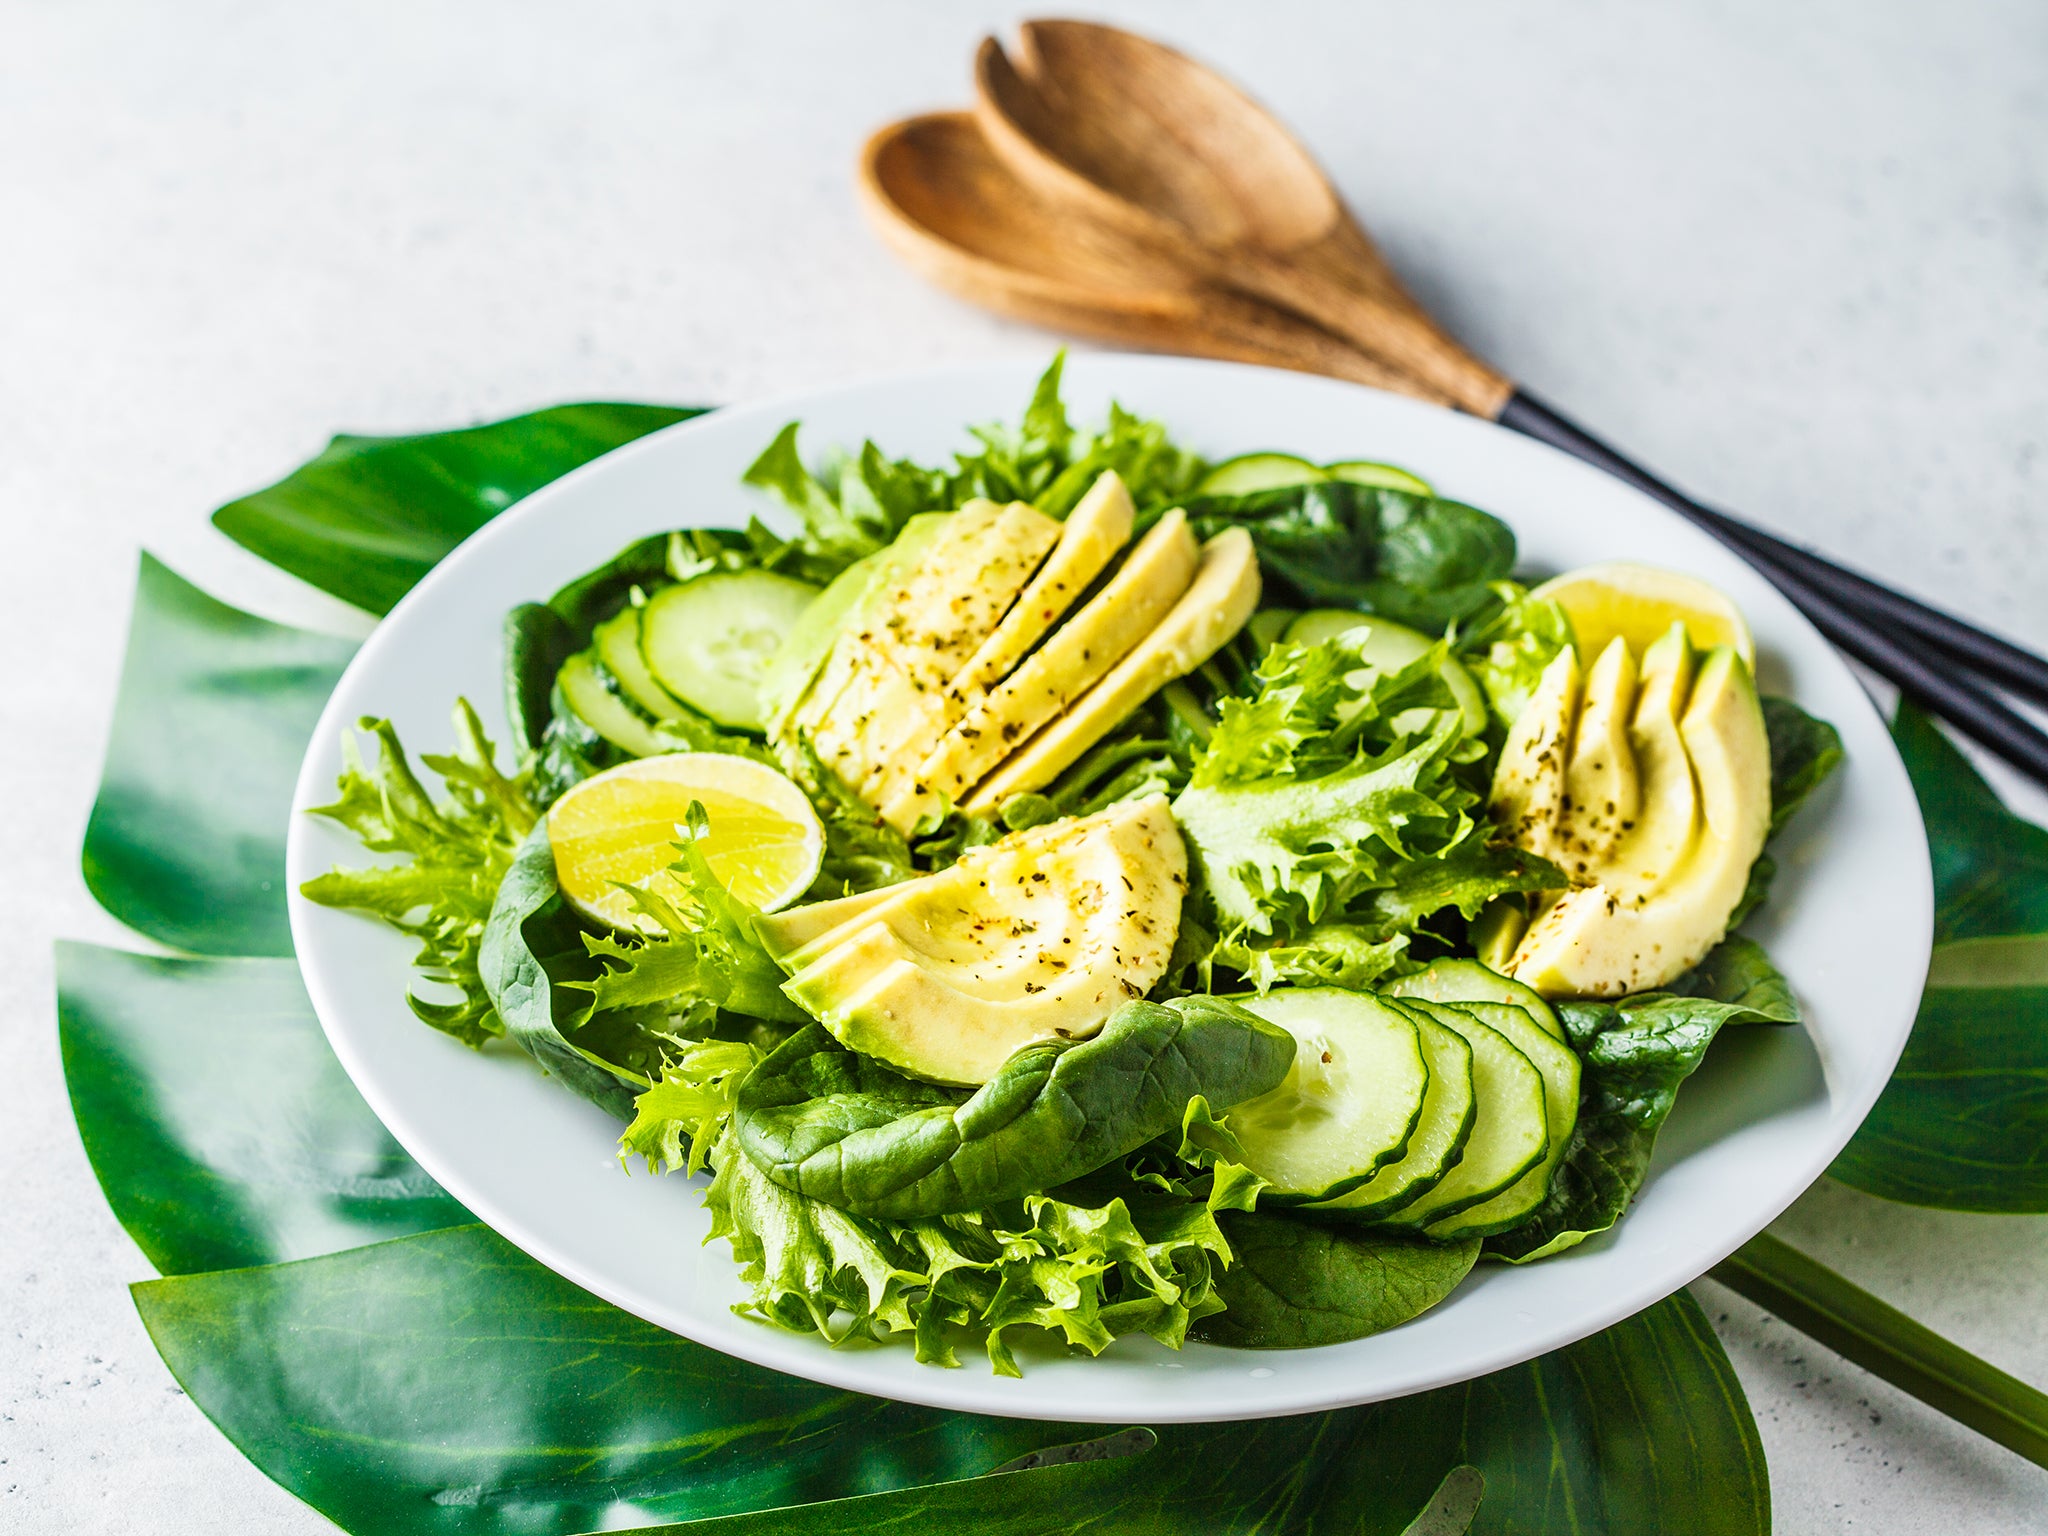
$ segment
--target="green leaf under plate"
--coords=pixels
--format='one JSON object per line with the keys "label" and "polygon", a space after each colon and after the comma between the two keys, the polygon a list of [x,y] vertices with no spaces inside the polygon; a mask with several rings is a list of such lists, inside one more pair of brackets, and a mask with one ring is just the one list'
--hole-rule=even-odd
{"label": "green leaf under plate", "polygon": [[1926,818],[1936,889],[1936,946],[1921,1008],[1899,1066],[1874,1109],[1830,1171],[1835,1178],[1883,1198],[1950,1209],[2014,1214],[2048,1212],[2048,835],[2048,831],[2014,815],[1927,716],[1903,704],[1892,728]]}
{"label": "green leaf under plate", "polygon": [[355,647],[352,642],[275,624],[220,603],[145,553],[141,560],[129,640],[102,780],[84,840],[81,863],[88,888],[113,916],[164,944],[211,955],[291,955],[285,904],[284,844],[295,777],[312,728]]}
{"label": "green leaf under plate", "polygon": [[337,436],[319,456],[281,481],[219,508],[213,520],[224,533],[261,557],[341,599],[378,614],[386,613],[432,566],[499,512],[570,470],[649,432],[704,413],[703,409],[641,404],[588,403],[563,405],[467,429],[402,437]]}
{"label": "green leaf under plate", "polygon": [[[239,1448],[275,1479],[355,1533],[557,1533],[740,1513],[975,1477],[1034,1450],[1075,1441],[1073,1426],[955,1414],[857,1396],[749,1366],[635,1320],[567,1284],[480,1226],[430,1233],[301,1263],[155,1281],[134,1288],[146,1326],[182,1385]],[[1160,1427],[1157,1448],[1115,1464],[1114,1506],[1087,1509],[1109,1531],[1399,1532],[1451,1468],[1468,1461],[1485,1473],[1487,1494],[1475,1530],[1498,1533],[1686,1531],[1691,1536],[1767,1532],[1768,1492],[1761,1446],[1731,1369],[1697,1304],[1683,1293],[1588,1341],[1473,1383],[1357,1409],[1244,1423]],[[886,1511],[942,1531],[1007,1530],[1000,1513],[1029,1488],[894,1500]],[[785,1511],[762,1530],[849,1530],[845,1510],[798,1516]]]}
{"label": "green leaf under plate", "polygon": [[357,1094],[324,1040],[293,962],[275,959],[173,959],[63,942],[57,948],[60,1037],[67,1085],[87,1155],[117,1218],[161,1273],[179,1274],[304,1258],[474,1219],[405,1154]]}

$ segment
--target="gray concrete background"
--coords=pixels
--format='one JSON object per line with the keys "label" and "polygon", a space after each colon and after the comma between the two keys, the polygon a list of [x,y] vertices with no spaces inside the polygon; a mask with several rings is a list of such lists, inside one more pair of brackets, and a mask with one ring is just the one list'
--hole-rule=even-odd
{"label": "gray concrete background", "polygon": [[[149,1272],[98,1196],[68,1117],[51,1025],[49,939],[123,940],[81,887],[75,858],[104,743],[137,545],[245,606],[302,622],[353,622],[217,538],[204,513],[310,456],[332,430],[411,431],[582,397],[718,402],[947,360],[1047,354],[1049,338],[961,307],[896,266],[860,224],[848,174],[860,138],[892,114],[963,101],[971,45],[1014,11],[988,4],[404,4],[0,3],[0,736],[0,964],[11,983],[0,1000],[0,1529],[308,1533],[325,1524],[245,1463],[175,1389],[137,1323],[123,1286]],[[2044,647],[2048,639],[2043,433],[2048,416],[2048,13],[2026,3],[1388,4],[1181,3],[1101,5],[1231,68],[1312,144],[1428,304],[1482,353],[1682,483]],[[1754,1400],[1784,1532],[2048,1529],[2048,1476],[1908,1401],[1707,1281],[1699,1289]],[[1936,1328],[2034,1382],[2048,1382],[2048,1220],[1965,1217],[1893,1207],[1823,1184],[1782,1222],[1783,1233]]]}

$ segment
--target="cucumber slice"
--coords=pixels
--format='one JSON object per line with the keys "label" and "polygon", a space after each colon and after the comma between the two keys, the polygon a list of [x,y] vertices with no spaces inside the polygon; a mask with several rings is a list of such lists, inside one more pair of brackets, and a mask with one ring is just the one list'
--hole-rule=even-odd
{"label": "cucumber slice", "polygon": [[641,647],[653,677],[673,696],[723,725],[750,730],[761,729],[760,683],[764,672],[819,590],[806,583],[765,571],[717,572],[661,590],[650,599],[641,613]]}
{"label": "cucumber slice", "polygon": [[1293,988],[1233,1000],[1294,1035],[1298,1046],[1294,1063],[1279,1088],[1229,1110],[1228,1123],[1243,1149],[1247,1165],[1273,1186],[1260,1195],[1261,1203],[1283,1205],[1330,1198],[1355,1188],[1405,1152],[1422,1110],[1430,1077],[1414,1019],[1401,1008],[1374,995],[1333,988]]}
{"label": "cucumber slice", "polygon": [[590,650],[573,654],[557,672],[557,686],[567,707],[602,738],[637,758],[681,750],[685,744],[666,735],[622,697],[616,681]]}
{"label": "cucumber slice", "polygon": [[1457,1004],[1511,1040],[1543,1077],[1548,1142],[1543,1159],[1508,1188],[1490,1198],[1427,1227],[1425,1235],[1443,1241],[1489,1236],[1521,1224],[1546,1199],[1555,1169],[1565,1153],[1575,1127],[1579,1100],[1581,1067],[1577,1053],[1551,1036],[1525,1009],[1509,1004],[1475,1001]]}
{"label": "cucumber slice", "polygon": [[1439,959],[1418,972],[1400,978],[1381,990],[1397,997],[1418,998],[1447,1003],[1483,1002],[1506,1003],[1522,1008],[1556,1041],[1570,1044],[1563,1025],[1548,1001],[1528,986],[1469,959]]}
{"label": "cucumber slice", "polygon": [[1463,1037],[1419,1013],[1415,1022],[1431,1076],[1420,1119],[1403,1156],[1345,1195],[1305,1208],[1312,1211],[1338,1213],[1356,1220],[1381,1218],[1410,1203],[1441,1181],[1461,1156],[1476,1118],[1471,1047]]}
{"label": "cucumber slice", "polygon": [[1545,1157],[1549,1146],[1545,1082],[1533,1064],[1506,1036],[1458,1006],[1408,998],[1402,1005],[1423,1012],[1463,1036],[1472,1048],[1476,1119],[1459,1162],[1434,1187],[1389,1218],[1385,1225],[1417,1231],[1486,1201],[1511,1186]]}
{"label": "cucumber slice", "polygon": [[617,684],[621,695],[645,714],[657,720],[684,718],[688,710],[656,680],[646,664],[641,647],[642,616],[639,609],[630,607],[595,628],[592,645],[599,661]]}
{"label": "cucumber slice", "polygon": [[[1348,610],[1322,609],[1303,613],[1290,623],[1284,637],[1289,644],[1315,645],[1363,625],[1370,627],[1361,655],[1366,664],[1387,672],[1407,666],[1437,642],[1421,632],[1379,617]],[[1488,720],[1485,696],[1465,666],[1456,657],[1447,657],[1439,670],[1463,714],[1467,730],[1474,735],[1484,731]]]}
{"label": "cucumber slice", "polygon": [[1191,492],[1194,497],[1237,495],[1325,481],[1331,478],[1322,468],[1298,456],[1274,452],[1256,452],[1229,459],[1211,468]]}
{"label": "cucumber slice", "polygon": [[1297,616],[1293,610],[1281,609],[1264,609],[1254,614],[1247,627],[1256,648],[1262,653],[1283,637],[1290,624]]}
{"label": "cucumber slice", "polygon": [[1408,471],[1393,465],[1372,461],[1353,460],[1334,463],[1324,467],[1329,477],[1355,484],[1398,490],[1416,495],[1434,497],[1433,487],[1426,481]]}

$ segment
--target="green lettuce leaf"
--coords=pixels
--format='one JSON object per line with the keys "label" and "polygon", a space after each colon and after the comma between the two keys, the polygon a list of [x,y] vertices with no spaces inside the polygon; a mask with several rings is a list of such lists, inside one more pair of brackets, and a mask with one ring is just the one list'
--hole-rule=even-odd
{"label": "green lettuce leaf", "polygon": [[469,703],[460,699],[453,716],[458,745],[453,755],[425,755],[421,761],[441,777],[447,795],[438,803],[418,780],[389,721],[365,719],[359,725],[378,742],[375,764],[365,764],[352,735],[344,739],[344,764],[337,801],[312,811],[346,826],[370,852],[401,855],[404,861],[358,869],[336,869],[304,883],[301,893],[318,904],[367,912],[420,942],[414,966],[430,984],[454,990],[453,1001],[408,992],[408,1004],[423,1021],[475,1047],[504,1031],[479,969],[484,928],[520,841],[534,828],[536,814],[522,784],[497,770],[494,749]]}
{"label": "green lettuce leaf", "polygon": [[1461,636],[1456,647],[1461,660],[1480,685],[1500,728],[1510,727],[1529,701],[1546,666],[1573,638],[1569,622],[1561,606],[1546,599],[1538,599],[1516,582],[1500,581],[1492,589],[1500,604],[1497,610]]}
{"label": "green lettuce leaf", "polygon": [[954,1366],[953,1330],[980,1337],[998,1374],[1022,1374],[1007,1333],[1018,1328],[1044,1330],[1069,1346],[1097,1354],[1123,1333],[1142,1332],[1177,1348],[1191,1321],[1215,1311],[1214,1271],[1229,1258],[1228,1244],[1205,1206],[1129,1186],[1097,1202],[1094,1191],[1058,1191],[990,1212],[905,1222],[860,1216],[796,1193],[773,1181],[744,1153],[729,1130],[711,1154],[717,1172],[706,1194],[715,1236],[727,1237],[753,1294],[743,1310],[778,1326],[841,1343],[911,1335],[919,1361]]}
{"label": "green lettuce leaf", "polygon": [[1790,699],[1766,694],[1760,698],[1770,752],[1771,812],[1770,832],[1774,837],[1844,761],[1845,751],[1838,730],[1831,724],[1812,716]]}
{"label": "green lettuce leaf", "polygon": [[799,450],[799,423],[787,424],[743,475],[744,482],[772,495],[796,516],[802,526],[782,567],[810,581],[827,582],[860,559],[885,547],[920,513],[955,510],[971,498],[1027,502],[1056,517],[1064,517],[1104,471],[1118,471],[1140,509],[1162,509],[1183,499],[1207,465],[1171,442],[1162,424],[1135,416],[1112,402],[1106,424],[1096,433],[1077,432],[1070,421],[1060,394],[1065,353],[1056,354],[1016,423],[983,424],[969,429],[979,447],[956,455],[950,470],[890,459],[871,441],[856,454],[834,452],[813,472]]}
{"label": "green lettuce leaf", "polygon": [[1187,1104],[1198,1095],[1225,1108],[1277,1087],[1295,1056],[1292,1036],[1222,999],[1189,996],[1163,1005],[1134,1000],[1120,1006],[1090,1040],[1029,1045],[1009,1058],[994,1078],[972,1093],[915,1081],[841,1045],[819,1025],[801,1029],[767,1058],[739,1091],[737,1143],[770,1178],[796,1192],[860,1214],[905,1220],[982,1210],[1072,1181],[1110,1163],[1181,1123]]}
{"label": "green lettuce leaf", "polygon": [[660,1005],[694,1025],[708,1024],[721,1011],[774,1023],[801,1024],[809,1017],[782,993],[785,973],[762,946],[753,921],[759,912],[731,894],[719,883],[700,846],[709,835],[708,815],[699,801],[689,805],[677,862],[669,868],[679,890],[673,901],[640,888],[630,892],[637,909],[662,925],[663,936],[622,938],[612,934],[583,934],[585,951],[604,962],[605,969],[591,980],[569,980],[565,985],[591,992],[594,1010],[631,1010]]}
{"label": "green lettuce leaf", "polygon": [[1516,1263],[1556,1254],[1615,1224],[1646,1177],[1657,1136],[1685,1079],[1697,1068],[1722,1026],[1743,1023],[1795,1024],[1800,1015],[1788,984],[1754,940],[1731,935],[1696,967],[1665,989],[1608,1002],[1565,1001],[1556,1009],[1583,1061],[1579,1119],[1546,1201],[1526,1224],[1486,1241],[1488,1252]]}
{"label": "green lettuce leaf", "polygon": [[1328,481],[1232,496],[1195,498],[1187,507],[1195,531],[1205,539],[1230,527],[1246,527],[1255,542],[1270,601],[1288,606],[1358,609],[1436,634],[1497,606],[1494,585],[1506,579],[1515,562],[1514,533],[1499,518],[1460,503],[1342,481]]}

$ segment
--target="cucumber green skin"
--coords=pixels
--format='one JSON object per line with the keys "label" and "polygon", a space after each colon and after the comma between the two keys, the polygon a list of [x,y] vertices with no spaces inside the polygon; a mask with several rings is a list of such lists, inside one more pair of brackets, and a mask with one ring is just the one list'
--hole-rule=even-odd
{"label": "cucumber green skin", "polygon": [[1259,452],[1242,455],[1214,466],[1194,489],[1194,496],[1239,495],[1334,480],[1370,487],[1391,489],[1419,496],[1434,496],[1433,486],[1421,478],[1396,466],[1368,460],[1348,460],[1320,466],[1294,455],[1275,452]]}
{"label": "cucumber green skin", "polygon": [[[1335,988],[1285,988],[1261,997],[1244,996],[1227,999],[1283,1028],[1288,1028],[1285,1017],[1262,1011],[1277,998],[1301,999],[1326,994],[1350,1007],[1362,1002],[1386,1010],[1411,1030],[1424,1081],[1398,1134],[1384,1135],[1377,1145],[1353,1147],[1351,1164],[1344,1175],[1316,1188],[1286,1188],[1276,1185],[1260,1190],[1259,1205],[1269,1208],[1294,1207],[1332,1199],[1362,1185],[1403,1156],[1413,1138],[1426,1098],[1428,1064],[1422,1053],[1419,1031],[1403,1008],[1376,995]],[[1258,1140],[1240,1117],[1250,1105],[1241,1103],[1232,1109],[1231,1127],[1243,1145],[1249,1167],[1264,1175],[1257,1162]]]}
{"label": "cucumber green skin", "polygon": [[1521,1008],[1556,1041],[1568,1044],[1568,1037],[1556,1013],[1547,1000],[1528,986],[1470,959],[1446,959],[1434,961],[1422,971],[1400,978],[1383,989],[1396,997],[1417,998],[1446,1003],[1485,1002],[1508,1004]]}
{"label": "cucumber green skin", "polygon": [[[1472,1049],[1463,1037],[1418,1010],[1415,1014],[1419,1035],[1431,1073],[1431,1086],[1407,1153],[1362,1185],[1335,1199],[1301,1208],[1303,1213],[1355,1222],[1377,1221],[1407,1206],[1432,1189],[1459,1162],[1476,1120],[1476,1100],[1472,1084]],[[1442,1115],[1453,1122],[1448,1137],[1431,1147],[1432,1117]],[[1461,1086],[1457,1096],[1445,1102],[1443,1079],[1455,1074]]]}
{"label": "cucumber green skin", "polygon": [[1325,466],[1326,473],[1331,478],[1355,484],[1392,489],[1420,496],[1432,497],[1436,494],[1429,482],[1397,466],[1374,461],[1353,460],[1336,462]]}
{"label": "cucumber green skin", "polygon": [[1509,1004],[1470,1001],[1458,1004],[1507,1037],[1531,1062],[1544,1079],[1548,1135],[1544,1157],[1511,1186],[1491,1198],[1425,1228],[1425,1235],[1443,1242],[1495,1235],[1522,1223],[1547,1197],[1556,1167],[1561,1162],[1575,1129],[1580,1090],[1581,1064],[1574,1050],[1552,1038],[1523,1008]]}
{"label": "cucumber green skin", "polygon": [[707,637],[763,632],[786,640],[821,594],[816,587],[767,571],[718,571],[660,590],[641,611],[640,649],[654,681],[677,699],[723,726],[751,731],[762,730],[767,677],[742,677],[704,664],[702,654]]}
{"label": "cucumber green skin", "polygon": [[1258,452],[1238,456],[1212,467],[1194,489],[1193,496],[1241,495],[1297,485],[1318,483],[1332,478],[1322,468],[1298,456],[1273,452]]}
{"label": "cucumber green skin", "polygon": [[599,660],[615,681],[622,696],[650,717],[659,720],[684,718],[688,708],[668,692],[648,669],[641,647],[642,616],[640,608],[630,607],[597,626],[593,634],[593,647]]}
{"label": "cucumber green skin", "polygon": [[[1382,1223],[1394,1229],[1420,1231],[1489,1200],[1509,1188],[1546,1157],[1549,1147],[1547,1110],[1542,1076],[1513,1042],[1473,1014],[1452,1005],[1411,998],[1407,1005],[1427,1012],[1439,1022],[1465,1036],[1475,1051],[1474,1075],[1478,1117],[1458,1166],[1470,1173],[1474,1153],[1489,1150],[1489,1142],[1506,1114],[1535,1118],[1543,1133],[1513,1167],[1492,1170],[1492,1182],[1481,1188],[1462,1188],[1447,1175],[1438,1185]],[[1489,1097],[1486,1070],[1477,1058],[1482,1050],[1505,1052],[1504,1061],[1518,1060],[1527,1068],[1526,1079],[1520,1079],[1518,1092],[1527,1094],[1519,1104]]]}
{"label": "cucumber green skin", "polygon": [[658,724],[637,710],[622,694],[617,681],[590,650],[573,654],[557,673],[557,687],[562,700],[575,717],[606,741],[635,757],[646,757],[682,750],[688,744],[660,731]]}
{"label": "cucumber green skin", "polygon": [[1256,648],[1262,653],[1280,640],[1298,615],[1292,610],[1274,608],[1257,611],[1247,625],[1247,629]]}

